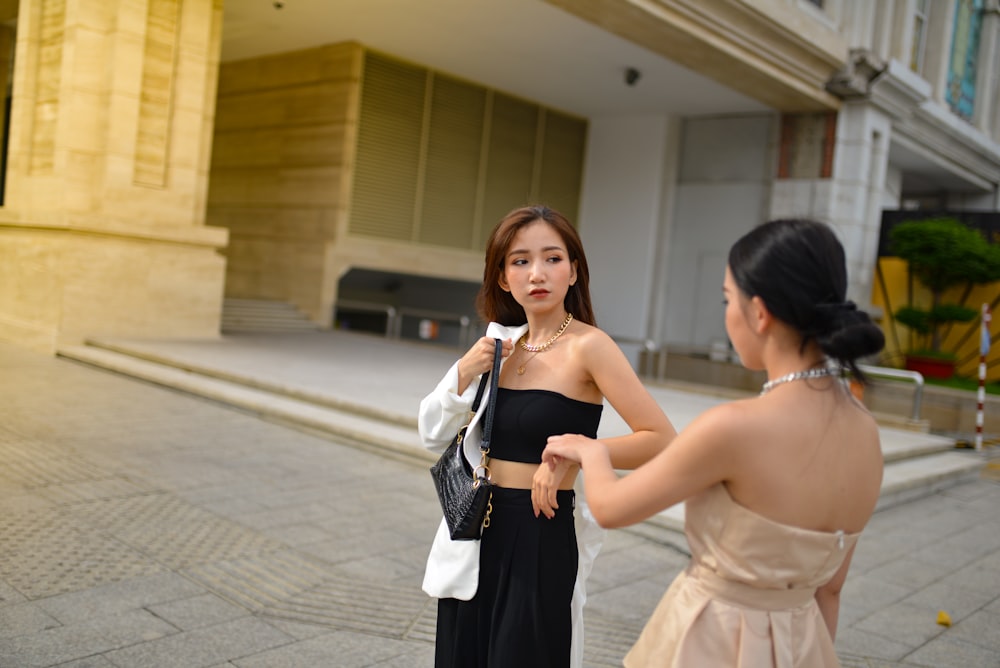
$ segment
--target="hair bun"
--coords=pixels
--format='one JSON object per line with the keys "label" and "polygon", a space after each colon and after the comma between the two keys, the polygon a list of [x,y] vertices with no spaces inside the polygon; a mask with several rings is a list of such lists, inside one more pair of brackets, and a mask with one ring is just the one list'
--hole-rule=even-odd
{"label": "hair bun", "polygon": [[857,306],[852,300],[814,304],[812,321],[807,328],[812,335],[822,334],[840,328],[846,320],[849,321],[855,319],[852,315],[857,313]]}
{"label": "hair bun", "polygon": [[868,313],[857,308],[855,303],[849,300],[842,303],[817,305],[816,310],[819,322],[813,334],[820,348],[830,357],[842,362],[863,357],[879,352],[884,345],[884,334],[872,321]]}

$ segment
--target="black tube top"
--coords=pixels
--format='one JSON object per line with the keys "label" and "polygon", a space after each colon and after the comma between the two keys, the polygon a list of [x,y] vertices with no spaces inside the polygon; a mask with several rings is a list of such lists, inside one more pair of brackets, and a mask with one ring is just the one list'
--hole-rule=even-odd
{"label": "black tube top", "polygon": [[595,438],[604,405],[572,399],[554,391],[537,389],[517,390],[500,387],[497,395],[489,457],[501,460],[537,464],[541,463],[541,454],[545,447],[549,436],[568,433],[579,434]]}

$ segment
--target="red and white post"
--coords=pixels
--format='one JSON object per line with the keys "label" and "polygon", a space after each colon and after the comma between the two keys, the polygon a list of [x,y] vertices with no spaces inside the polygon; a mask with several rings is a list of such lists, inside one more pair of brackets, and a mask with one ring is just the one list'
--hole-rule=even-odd
{"label": "red and white post", "polygon": [[991,312],[988,304],[984,303],[982,307],[981,322],[981,337],[979,371],[979,382],[977,396],[978,400],[976,418],[975,451],[981,451],[983,446],[984,404],[985,400],[986,360],[991,346],[990,324],[991,320]]}

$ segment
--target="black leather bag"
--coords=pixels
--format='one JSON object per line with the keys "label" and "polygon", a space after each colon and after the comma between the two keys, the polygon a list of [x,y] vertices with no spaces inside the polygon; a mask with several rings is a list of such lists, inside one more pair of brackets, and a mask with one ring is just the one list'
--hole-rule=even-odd
{"label": "black leather bag", "polygon": [[473,469],[464,455],[462,446],[468,425],[462,427],[446,450],[430,470],[452,540],[475,540],[480,538],[482,529],[489,526],[493,483],[490,479],[487,463],[502,352],[502,342],[497,338],[493,369],[482,377],[472,408],[473,416],[478,409],[485,389],[489,383],[490,391],[485,414],[483,418],[483,436],[480,444],[481,458],[479,465]]}

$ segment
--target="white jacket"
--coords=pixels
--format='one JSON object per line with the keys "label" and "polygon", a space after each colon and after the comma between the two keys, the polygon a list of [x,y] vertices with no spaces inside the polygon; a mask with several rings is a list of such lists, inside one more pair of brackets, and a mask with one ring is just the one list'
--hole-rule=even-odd
{"label": "white jacket", "polygon": [[[479,572],[479,540],[452,541],[443,517],[430,550],[423,582],[423,590],[432,597],[470,600],[477,591]],[[480,380],[475,378],[461,395],[457,394],[458,378],[458,365],[457,361],[445,375],[434,390],[421,401],[418,418],[419,433],[425,448],[440,453],[445,450],[468,417]],[[583,649],[583,625],[582,610],[586,599],[585,582],[602,544],[605,532],[595,521],[586,504],[582,489],[577,489],[575,524],[579,555],[578,571],[572,604],[573,642],[571,666],[582,667]],[[474,468],[480,462],[481,420],[488,401],[489,387],[487,387],[478,412],[470,421],[463,444],[464,455]],[[485,335],[495,338],[518,340],[527,330],[527,324],[512,328],[490,322]]]}

